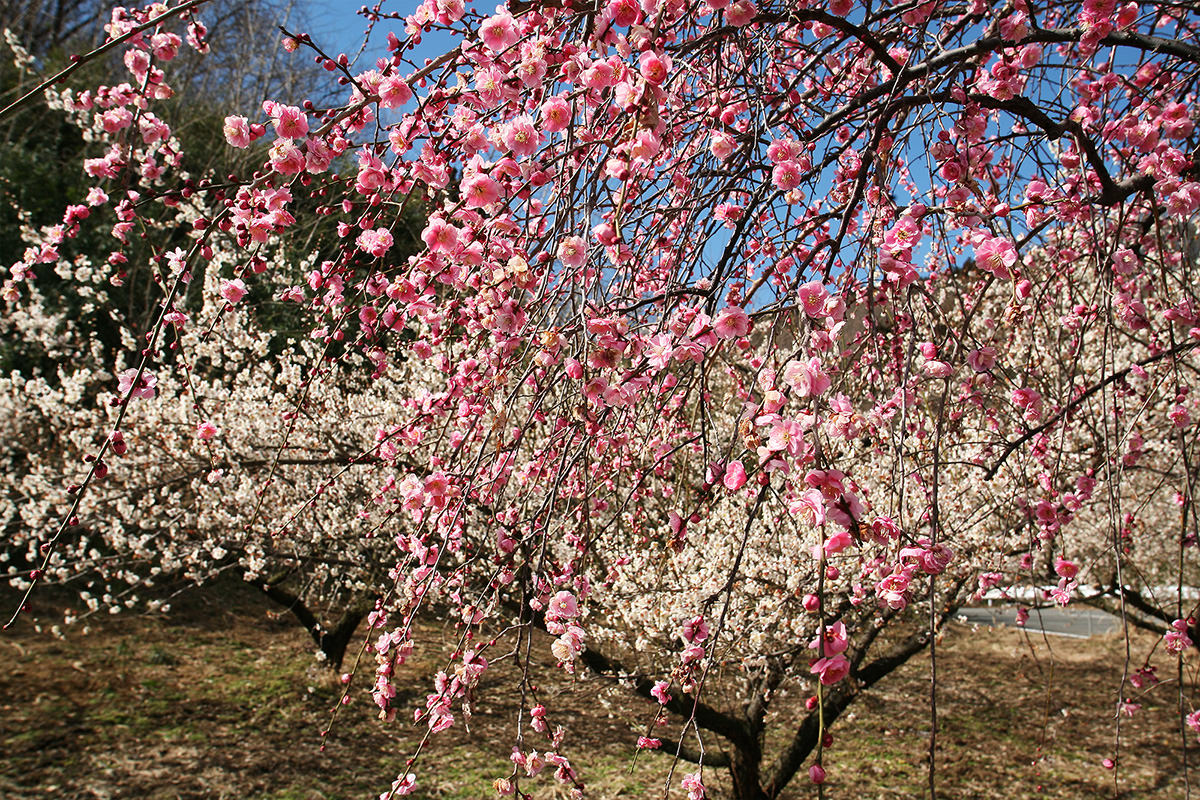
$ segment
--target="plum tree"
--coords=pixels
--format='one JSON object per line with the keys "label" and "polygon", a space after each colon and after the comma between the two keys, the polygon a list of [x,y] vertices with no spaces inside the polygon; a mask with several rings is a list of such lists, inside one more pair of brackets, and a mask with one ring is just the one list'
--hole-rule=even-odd
{"label": "plum tree", "polygon": [[[727,768],[737,798],[776,798],[801,770],[821,785],[830,726],[861,693],[927,647],[959,606],[985,591],[1048,585],[1043,601],[1069,605],[1087,582],[1164,622],[1163,650],[1177,668],[1180,727],[1200,727],[1185,678],[1195,560],[1197,301],[1195,226],[1200,194],[1193,110],[1200,60],[1195,11],[1167,2],[831,4],[670,0],[515,3],[483,10],[456,0],[425,0],[407,15],[374,5],[362,14],[388,45],[366,68],[295,31],[281,45],[322,65],[344,90],[335,103],[280,97],[228,114],[223,131],[232,149],[270,146],[252,173],[216,175],[174,188],[175,141],[151,110],[169,91],[165,70],[184,40],[204,48],[199,0],[114,11],[107,48],[122,47],[130,80],[88,92],[43,87],[52,100],[90,124],[99,153],[83,163],[96,185],[54,226],[32,231],[3,288],[13,316],[36,304],[43,273],[71,270],[70,245],[85,224],[110,226],[119,245],[80,277],[119,276],[134,231],[182,225],[188,242],[153,254],[159,314],[128,335],[128,356],[101,375],[102,426],[71,422],[77,441],[30,492],[42,509],[19,535],[38,562],[15,577],[27,590],[80,557],[74,532],[110,521],[105,488],[131,485],[144,464],[199,451],[244,498],[225,513],[195,481],[163,501],[210,520],[199,537],[151,503],[118,516],[153,526],[156,554],[186,541],[197,563],[256,572],[265,551],[323,554],[296,567],[336,583],[338,558],[371,563],[343,577],[372,583],[376,598],[363,648],[382,718],[395,719],[404,664],[415,647],[414,619],[431,608],[457,623],[460,638],[414,718],[434,736],[470,712],[482,676],[499,660],[516,662],[513,772],[496,780],[498,793],[515,793],[547,764],[575,796],[585,787],[568,754],[569,727],[529,675],[535,630],[549,632],[556,663],[629,679],[676,726],[638,743],[699,765],[678,783],[691,800],[705,796],[706,769]],[[307,342],[284,353],[260,349],[240,305],[256,285],[312,314]],[[294,273],[285,247],[305,215],[335,221],[338,243]],[[929,786],[936,794],[936,657],[929,687]],[[402,254],[398,244],[417,205],[427,212],[418,253]],[[294,450],[331,467],[312,485],[292,476]],[[423,744],[384,796],[414,792]],[[807,716],[781,719],[770,706],[789,692],[806,698]],[[786,725],[783,748],[768,753],[767,725]],[[65,391],[54,407],[74,408],[88,393]]]}

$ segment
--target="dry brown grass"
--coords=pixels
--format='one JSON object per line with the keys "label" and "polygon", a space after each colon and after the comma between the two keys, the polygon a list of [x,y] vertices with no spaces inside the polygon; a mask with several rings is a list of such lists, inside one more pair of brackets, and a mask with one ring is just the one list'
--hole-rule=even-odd
{"label": "dry brown grass", "polygon": [[[306,800],[375,796],[401,767],[417,738],[409,727],[376,723],[364,694],[342,712],[323,753],[318,741],[337,691],[336,682],[313,666],[310,642],[288,619],[273,619],[249,597],[222,592],[219,607],[214,595],[200,598],[169,619],[137,617],[101,620],[87,637],[73,631],[65,642],[26,630],[0,639],[7,666],[0,674],[0,799],[259,798]],[[1142,710],[1121,722],[1120,773],[1104,770],[1100,761],[1115,754],[1115,708],[1126,644],[1121,638],[1046,639],[1009,631],[969,631],[956,627],[939,644],[939,796],[949,798],[1170,798],[1186,796],[1173,674],[1163,673],[1164,685],[1136,694]],[[928,796],[925,764],[929,727],[929,659],[924,654],[888,678],[834,727],[835,743],[826,755],[828,798],[918,798]],[[554,712],[573,721],[565,746],[595,798],[662,797],[668,759],[660,754],[631,759],[636,739],[653,713],[649,704],[597,679],[572,680],[547,668],[539,676]],[[460,724],[436,741],[417,768],[422,788],[416,797],[449,800],[489,797],[491,780],[506,774],[512,739],[511,702],[503,666],[485,681],[469,730]],[[768,752],[778,745],[802,698],[784,696],[773,707]],[[546,775],[526,787],[542,800],[564,795]],[[800,775],[784,797],[816,797],[815,789]],[[435,668],[440,654],[431,649],[417,658],[419,669]],[[1200,765],[1195,735],[1187,735],[1189,763]],[[1148,651],[1154,640],[1135,635],[1135,658]],[[415,677],[408,700],[422,701],[426,685]],[[441,629],[432,621],[422,634],[438,638]]]}

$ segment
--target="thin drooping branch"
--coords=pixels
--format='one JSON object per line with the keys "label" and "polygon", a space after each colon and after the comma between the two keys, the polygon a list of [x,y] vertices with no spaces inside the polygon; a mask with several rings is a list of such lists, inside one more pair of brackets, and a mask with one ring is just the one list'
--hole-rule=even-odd
{"label": "thin drooping branch", "polygon": [[733,764],[729,754],[721,750],[707,749],[702,752],[683,743],[674,741],[664,741],[660,749],[664,753],[677,756],[687,762],[707,767],[728,768]]}
{"label": "thin drooping branch", "polygon": [[1126,378],[1135,366],[1144,367],[1167,358],[1173,357],[1190,350],[1200,347],[1200,341],[1190,341],[1181,343],[1167,350],[1141,360],[1134,364],[1112,373],[1099,382],[1080,393],[1044,422],[1030,429],[1019,437],[1009,442],[995,462],[985,471],[984,480],[991,480],[1010,455],[1030,440],[1059,422],[1073,410],[1094,395],[1113,383]]}
{"label": "thin drooping branch", "polygon": [[[929,630],[923,629],[915,632],[884,654],[859,667],[859,662],[867,655],[867,649],[860,650],[853,662],[851,673],[852,682],[840,684],[824,694],[823,721],[826,729],[865,691],[906,663],[914,656],[926,648],[929,642]],[[770,777],[765,784],[767,796],[775,799],[790,782],[811,752],[815,749],[820,739],[821,714],[814,710],[804,718],[789,743],[767,772]],[[938,616],[939,629],[958,608],[951,605],[942,608]],[[958,579],[949,595],[955,595],[966,579]]]}

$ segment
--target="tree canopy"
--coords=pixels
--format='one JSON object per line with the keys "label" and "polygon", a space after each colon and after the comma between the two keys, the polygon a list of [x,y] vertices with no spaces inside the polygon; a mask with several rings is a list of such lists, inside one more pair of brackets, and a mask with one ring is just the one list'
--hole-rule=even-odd
{"label": "tree canopy", "polygon": [[[964,603],[1035,587],[1039,604],[1110,603],[1128,622],[1160,631],[1162,650],[1131,657],[1113,694],[1116,711],[1157,660],[1175,667],[1181,730],[1200,727],[1191,689],[1196,561],[1197,278],[1199,14],[1170,2],[756,2],[749,0],[514,1],[492,9],[450,0],[362,10],[372,35],[361,57],[329,52],[305,32],[285,29],[281,48],[326,70],[337,88],[324,98],[286,96],[220,111],[231,169],[187,174],[187,141],[157,113],[174,93],[169,70],[183,48],[207,50],[203,0],[114,10],[105,43],[29,94],[74,121],[87,144],[86,183],[59,223],[28,227],[2,287],[12,334],[95,358],[2,383],[11,488],[4,509],[17,586],[89,576],[92,607],[119,607],[167,574],[200,581],[227,570],[261,582],[284,568],[337,598],[351,589],[374,598],[345,692],[367,684],[384,720],[406,718],[435,735],[469,717],[483,675],[502,659],[521,665],[513,718],[514,771],[495,780],[499,794],[516,794],[547,765],[575,797],[587,786],[572,764],[570,726],[529,676],[530,648],[547,646],[562,669],[615,676],[658,704],[639,748],[664,750],[696,766],[670,772],[671,790],[699,800],[712,769],[727,769],[737,798],[777,798],[799,773],[821,785],[830,726],[865,691],[924,648]],[[105,355],[88,320],[56,319],[44,286],[119,284],[138,257],[148,270],[149,317],[125,317],[120,354]],[[414,640],[414,619],[432,611],[456,622],[459,639],[416,710],[397,706]],[[125,73],[88,88],[71,84],[75,70],[117,53]],[[384,798],[414,792],[422,769],[420,751],[403,764]],[[788,691],[807,697],[807,717],[780,722],[768,709]],[[930,688],[929,792],[937,779],[936,671]],[[28,447],[35,430],[61,431],[61,447]],[[91,230],[109,236],[101,250],[75,248]],[[767,725],[784,724],[783,747],[768,748]]]}

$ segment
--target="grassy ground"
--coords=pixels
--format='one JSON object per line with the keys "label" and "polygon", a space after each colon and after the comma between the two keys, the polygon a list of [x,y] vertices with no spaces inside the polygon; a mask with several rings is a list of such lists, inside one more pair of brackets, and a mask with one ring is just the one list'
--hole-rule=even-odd
{"label": "grassy ground", "polygon": [[[0,638],[5,667],[0,673],[0,798],[218,798],[300,800],[373,797],[399,771],[417,739],[403,724],[381,725],[372,716],[369,697],[360,696],[340,713],[323,752],[319,743],[338,690],[335,680],[314,666],[309,639],[287,618],[275,619],[251,599],[227,594],[198,598],[168,619],[139,617],[103,619],[87,637],[72,631],[64,642],[27,630]],[[1121,639],[1044,639],[1007,631],[971,632],[960,628],[949,632],[938,647],[939,796],[1019,798],[1185,797],[1175,685],[1162,686],[1136,697],[1142,708],[1122,721],[1119,783],[1100,763],[1115,752],[1114,710],[1124,649]],[[834,727],[835,741],[826,756],[828,798],[926,798],[929,659],[924,655],[888,678]],[[661,797],[669,758],[656,754],[632,760],[633,744],[652,714],[649,705],[597,680],[570,681],[547,670],[543,688],[554,696],[553,709],[577,719],[564,746],[595,798]],[[491,782],[508,773],[511,725],[500,673],[484,686],[468,732],[461,724],[437,739],[416,768],[422,784],[416,798],[455,800],[493,796]],[[796,717],[797,698],[784,698],[774,706],[772,728],[782,731]],[[527,787],[541,800],[565,796],[546,773]],[[798,778],[785,797],[816,797],[814,787]],[[1195,735],[1187,736],[1189,762],[1200,765]],[[420,703],[426,687],[414,683],[410,700]],[[423,635],[441,635],[432,622]],[[1138,638],[1137,653],[1152,641]]]}

